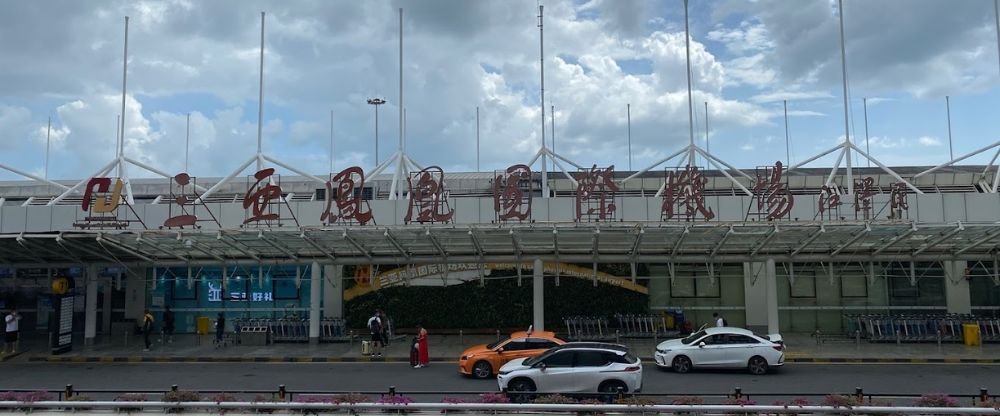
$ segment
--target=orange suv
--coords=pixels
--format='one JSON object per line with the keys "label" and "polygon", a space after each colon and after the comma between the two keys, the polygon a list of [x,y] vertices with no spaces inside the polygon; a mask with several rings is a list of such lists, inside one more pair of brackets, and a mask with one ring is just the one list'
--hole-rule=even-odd
{"label": "orange suv", "polygon": [[470,347],[463,352],[459,361],[459,370],[461,374],[483,379],[496,375],[499,368],[508,362],[516,359],[537,356],[549,349],[566,343],[562,340],[557,338],[553,332],[534,332],[520,331],[512,333],[509,337],[490,344],[483,344]]}

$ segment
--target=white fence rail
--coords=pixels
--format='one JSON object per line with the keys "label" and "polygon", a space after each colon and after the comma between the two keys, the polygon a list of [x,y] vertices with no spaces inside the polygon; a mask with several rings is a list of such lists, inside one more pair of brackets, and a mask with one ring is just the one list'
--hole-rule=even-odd
{"label": "white fence rail", "polygon": [[841,414],[946,415],[1000,415],[1000,409],[968,407],[953,408],[911,407],[879,407],[869,406],[847,407],[811,406],[665,405],[647,405],[541,404],[420,403],[401,404],[363,403],[348,404],[269,402],[138,402],[104,401],[81,402],[63,401],[14,402],[0,402],[0,411],[13,411],[30,412],[34,415],[59,414],[84,411],[91,413],[131,412],[176,412],[183,411],[188,414],[252,413],[267,412],[292,413],[346,412],[353,414],[378,413],[422,413],[433,414],[471,412],[489,412],[495,414],[555,413],[620,414]]}

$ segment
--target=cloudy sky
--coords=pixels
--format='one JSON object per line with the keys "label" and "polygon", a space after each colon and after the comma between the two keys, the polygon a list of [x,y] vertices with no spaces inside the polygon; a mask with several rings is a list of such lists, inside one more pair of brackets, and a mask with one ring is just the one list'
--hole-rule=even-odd
{"label": "cloudy sky", "polygon": [[[52,117],[50,178],[82,178],[112,159],[120,104],[124,16],[130,16],[126,155],[172,173],[183,170],[186,114],[191,114],[191,173],[197,176],[224,176],[256,152],[260,11],[267,11],[263,140],[265,153],[320,175],[329,171],[331,111],[337,171],[352,164],[370,169],[375,163],[374,112],[365,99],[383,96],[389,103],[380,108],[380,161],[392,154],[398,138],[398,7],[404,7],[404,106],[407,110],[407,152],[420,164],[442,166],[447,172],[476,170],[475,107],[480,106],[481,171],[527,162],[540,145],[538,33],[536,0],[306,0],[290,2],[220,0],[110,1],[41,0],[3,3],[0,16],[0,163],[39,174],[43,173],[47,118]],[[872,154],[892,165],[929,165],[947,160],[949,148],[944,96],[950,95],[955,156],[1000,140],[1000,83],[993,0],[844,0],[851,136],[864,147],[865,133],[862,99],[868,96],[868,129]],[[786,157],[782,99],[788,99],[791,162],[803,160],[843,140],[844,124],[836,1],[826,0],[691,0],[690,16],[696,140],[704,147],[706,100],[711,153],[747,169]],[[555,150],[582,165],[628,167],[626,106],[631,104],[632,166],[637,170],[681,148],[689,141],[682,0],[545,0],[546,106],[555,105]],[[831,157],[809,166],[830,166]],[[0,180],[17,178],[0,171]],[[984,164],[991,154],[972,160]]]}

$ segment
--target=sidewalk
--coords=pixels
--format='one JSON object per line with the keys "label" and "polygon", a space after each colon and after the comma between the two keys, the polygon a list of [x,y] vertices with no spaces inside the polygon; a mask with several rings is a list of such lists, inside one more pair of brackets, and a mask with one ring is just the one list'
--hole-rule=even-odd
{"label": "sidewalk", "polygon": [[[311,345],[304,343],[281,343],[264,346],[252,346],[236,345],[220,348],[213,345],[211,336],[182,335],[174,337],[174,343],[165,344],[155,339],[152,351],[142,352],[142,337],[123,338],[98,340],[96,345],[86,347],[76,342],[72,351],[61,355],[50,355],[42,340],[26,340],[19,355],[11,357],[2,357],[2,361],[23,362],[313,362],[368,362],[370,358],[362,355],[360,341]],[[1000,345],[995,344],[973,347],[956,344],[918,344],[872,343],[862,340],[859,345],[849,338],[828,337],[817,343],[816,339],[806,334],[790,334],[785,336],[786,348],[786,362],[793,363],[957,363],[1000,364]],[[451,335],[435,336],[431,334],[429,341],[432,360],[439,362],[455,362],[466,347],[496,341],[496,335]],[[378,361],[395,362],[409,362],[409,336],[395,339],[384,351],[384,357]],[[651,362],[656,342],[652,339],[620,339],[621,343],[628,346],[645,361]]]}

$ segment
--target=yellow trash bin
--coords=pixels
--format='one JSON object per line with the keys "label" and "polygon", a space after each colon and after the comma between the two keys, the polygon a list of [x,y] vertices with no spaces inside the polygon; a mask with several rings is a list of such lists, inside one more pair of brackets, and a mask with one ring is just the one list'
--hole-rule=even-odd
{"label": "yellow trash bin", "polygon": [[199,335],[204,335],[209,333],[210,323],[210,318],[202,316],[196,319],[196,333]]}
{"label": "yellow trash bin", "polygon": [[981,345],[980,329],[978,324],[962,324],[963,332],[964,345],[968,346],[977,346]]}
{"label": "yellow trash bin", "polygon": [[672,313],[670,314],[665,314],[665,325],[666,329],[671,330],[677,329],[675,327],[675,322],[673,314]]}

